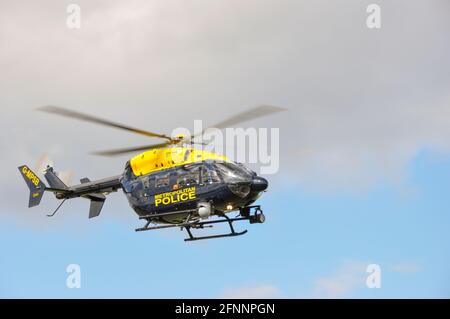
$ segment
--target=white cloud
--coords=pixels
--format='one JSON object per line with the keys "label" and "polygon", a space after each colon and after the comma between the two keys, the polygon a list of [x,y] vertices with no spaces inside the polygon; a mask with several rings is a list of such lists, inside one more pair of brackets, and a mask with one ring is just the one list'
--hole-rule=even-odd
{"label": "white cloud", "polygon": [[318,278],[315,282],[313,290],[313,297],[318,298],[348,298],[352,297],[352,293],[357,289],[366,287],[365,284],[367,275],[366,268],[368,264],[354,261],[345,262],[333,275]]}
{"label": "white cloud", "polygon": [[261,284],[257,285],[247,286],[236,288],[226,289],[220,296],[219,298],[230,299],[262,299],[275,298],[279,298],[281,293],[280,289],[275,286],[268,284]]}

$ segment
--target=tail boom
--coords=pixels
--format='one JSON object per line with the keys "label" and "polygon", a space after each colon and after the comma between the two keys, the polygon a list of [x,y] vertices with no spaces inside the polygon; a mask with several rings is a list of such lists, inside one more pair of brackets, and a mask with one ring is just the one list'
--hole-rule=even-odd
{"label": "tail boom", "polygon": [[33,207],[39,205],[45,191],[53,192],[57,199],[65,200],[73,198],[82,197],[90,200],[91,202],[89,214],[89,218],[97,217],[100,213],[106,198],[105,194],[116,191],[122,187],[120,180],[121,180],[121,175],[114,176],[96,181],[91,181],[87,178],[83,178],[80,185],[68,186],[64,184],[54,171],[52,167],[48,167],[44,175],[50,187],[47,187],[41,179],[26,165],[21,165],[18,168],[30,191],[29,203],[29,207]]}

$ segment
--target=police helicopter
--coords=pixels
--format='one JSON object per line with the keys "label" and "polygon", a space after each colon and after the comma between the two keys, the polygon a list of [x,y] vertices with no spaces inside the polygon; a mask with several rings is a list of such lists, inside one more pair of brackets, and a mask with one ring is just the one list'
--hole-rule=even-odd
{"label": "police helicopter", "polygon": [[[186,231],[188,236],[185,241],[244,235],[248,230],[236,231],[232,223],[238,221],[248,220],[250,224],[264,223],[265,217],[260,206],[253,204],[268,187],[268,181],[242,164],[233,161],[225,156],[195,148],[194,135],[187,138],[181,135],[174,137],[138,129],[56,106],[45,106],[37,110],[45,112],[111,127],[146,136],[165,140],[157,144],[95,152],[94,154],[106,156],[115,156],[139,151],[143,152],[127,161],[122,174],[94,181],[84,178],[80,179],[80,184],[69,186],[61,180],[50,165],[43,172],[49,187],[26,165],[18,166],[19,170],[30,190],[29,207],[38,206],[45,191],[52,192],[61,202],[54,212],[48,216],[54,216],[66,200],[80,197],[90,200],[89,218],[97,217],[101,211],[107,195],[120,189],[125,193],[130,205],[145,225],[135,231],[146,231],[170,228],[179,228]],[[259,117],[282,111],[279,107],[263,105],[238,114],[213,126],[219,129]],[[218,223],[228,223],[229,233],[202,236],[194,236],[192,230],[204,229]],[[232,212],[238,213],[233,218],[227,215]],[[198,135],[204,135],[204,130]]]}

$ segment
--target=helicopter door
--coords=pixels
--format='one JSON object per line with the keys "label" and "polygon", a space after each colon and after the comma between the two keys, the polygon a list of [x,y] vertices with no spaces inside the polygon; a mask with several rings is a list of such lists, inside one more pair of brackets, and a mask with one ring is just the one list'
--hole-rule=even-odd
{"label": "helicopter door", "polygon": [[176,178],[176,183],[180,189],[188,187],[198,186],[200,182],[200,168],[201,167],[197,166],[191,168],[187,170],[180,170]]}
{"label": "helicopter door", "polygon": [[149,175],[145,177],[144,176],[142,183],[143,183],[144,195],[145,197],[149,197],[153,195],[155,191],[155,177],[150,175]]}

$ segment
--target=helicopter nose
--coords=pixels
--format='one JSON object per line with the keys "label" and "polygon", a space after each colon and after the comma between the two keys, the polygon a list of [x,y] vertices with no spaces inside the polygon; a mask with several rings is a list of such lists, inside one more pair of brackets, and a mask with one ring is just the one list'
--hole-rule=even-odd
{"label": "helicopter nose", "polygon": [[260,177],[256,177],[252,179],[251,189],[255,191],[262,191],[266,190],[268,186],[268,181],[264,178]]}

